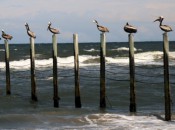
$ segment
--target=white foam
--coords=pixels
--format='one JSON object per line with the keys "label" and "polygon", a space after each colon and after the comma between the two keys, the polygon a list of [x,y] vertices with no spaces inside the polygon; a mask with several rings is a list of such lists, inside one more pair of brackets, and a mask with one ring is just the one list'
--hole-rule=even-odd
{"label": "white foam", "polygon": [[[110,49],[113,51],[129,51],[129,48],[125,47],[120,47],[116,49]],[[138,49],[134,48],[134,51],[141,51],[141,49]]]}
{"label": "white foam", "polygon": [[[155,116],[133,116],[118,114],[92,114],[94,115],[85,116],[85,119],[89,125],[82,126],[79,128],[86,128],[103,129],[119,129],[136,130],[151,130],[155,129],[166,130],[173,130],[175,127],[175,123],[173,122],[167,122],[160,119]],[[86,123],[85,121],[84,123]]]}
{"label": "white foam", "polygon": [[117,57],[113,58],[109,57],[106,57],[107,63],[114,63],[122,65],[126,65],[129,64],[129,58],[127,57]]}
{"label": "white foam", "polygon": [[0,49],[1,52],[4,52],[6,50],[4,49]]}
{"label": "white foam", "polygon": [[[0,128],[9,128],[9,122],[11,123],[10,128],[24,129],[56,129],[76,129],[105,130],[119,130],[117,129],[124,130],[174,130],[175,126],[174,120],[170,122],[163,121],[163,120],[158,118],[155,116],[151,115],[147,115],[133,116],[121,114],[116,114],[108,113],[102,114],[75,115],[75,114],[71,116],[60,116],[56,111],[54,114],[44,113],[40,112],[42,113],[34,114],[5,114],[2,116],[0,118],[3,122],[1,124]],[[23,122],[20,125],[19,122]]]}
{"label": "white foam", "polygon": [[[157,51],[153,51],[155,52],[147,52],[137,53],[134,55],[135,59],[135,63],[141,65],[163,65],[163,52]],[[79,58],[80,67],[83,66],[99,65],[99,61],[97,60],[101,57],[97,56],[85,55],[80,55]],[[16,69],[29,69],[30,67],[30,59],[26,59],[28,60],[10,61],[10,67]],[[70,56],[68,57],[59,57],[57,58],[58,64],[58,66],[63,67],[73,67],[74,65],[74,56]],[[106,60],[107,62],[105,63],[112,63],[122,65],[128,65],[129,63],[129,58],[127,57],[108,57],[107,55]],[[35,62],[35,66],[38,68],[47,67],[51,67],[53,62],[53,59],[51,58],[49,59],[37,60],[36,58]],[[174,65],[175,53],[175,52],[170,52],[169,55],[171,60],[170,61],[170,65]],[[0,62],[0,68],[3,69],[5,68],[5,64],[4,62]],[[87,61],[89,62],[86,62]],[[94,61],[96,62],[93,62]]]}
{"label": "white foam", "polygon": [[[146,52],[138,53],[134,54],[135,59],[135,63],[137,64],[144,65],[163,65],[163,52],[158,51],[154,51],[152,52]],[[124,65],[129,64],[129,58],[127,57],[117,57],[113,58],[109,57],[106,57],[108,63],[114,63]],[[169,55],[170,59],[173,60],[175,59],[175,52],[170,52]],[[170,65],[173,65],[174,63],[175,62],[170,62]]]}
{"label": "white foam", "polygon": [[94,50],[96,49],[92,48],[88,50],[84,49],[84,51],[91,52],[99,52],[99,50]]}
{"label": "white foam", "polygon": [[[139,64],[149,64],[147,65],[152,64],[162,64],[162,61],[161,63],[157,61],[154,60],[158,59],[161,55],[162,57],[162,52],[146,52],[142,53],[138,53],[134,55],[135,59],[135,62]],[[117,57],[113,58],[109,57],[106,57],[108,63],[114,63],[122,65],[126,65],[129,64],[129,57]]]}
{"label": "white foam", "polygon": [[[102,130],[119,130],[117,129],[122,130],[174,130],[175,126],[175,125],[174,121],[170,122],[167,122],[160,119],[155,116],[133,116],[118,114],[94,114],[90,115],[87,115],[73,118],[72,116],[71,120],[75,119],[74,122],[75,120],[78,124],[79,125],[74,124],[70,124],[70,121],[69,124],[62,126],[58,127],[61,129],[79,129]],[[55,124],[50,121],[49,121],[45,124],[47,124],[46,129],[48,128],[53,129],[57,129],[57,127],[53,127],[54,125]],[[64,121],[66,121],[70,120],[66,117],[65,116],[66,120]],[[77,120],[79,121],[76,121]]]}

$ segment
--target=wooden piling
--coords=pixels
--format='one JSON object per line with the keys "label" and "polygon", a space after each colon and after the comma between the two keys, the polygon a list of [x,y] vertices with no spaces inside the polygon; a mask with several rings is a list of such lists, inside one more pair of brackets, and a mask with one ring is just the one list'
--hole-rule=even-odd
{"label": "wooden piling", "polygon": [[164,90],[165,106],[165,119],[166,121],[170,121],[171,119],[171,93],[170,89],[169,76],[169,43],[167,34],[166,31],[163,35],[163,41],[164,41],[163,45],[164,65]]}
{"label": "wooden piling", "polygon": [[74,65],[75,79],[75,107],[77,108],[81,108],[81,104],[80,91],[79,76],[79,53],[78,38],[78,34],[73,34],[73,38],[74,48]]}
{"label": "wooden piling", "polygon": [[6,70],[6,94],[9,95],[11,94],[11,90],[10,79],[10,71],[9,58],[9,54],[10,56],[9,51],[9,45],[7,40],[4,40],[5,46],[5,56]]}
{"label": "wooden piling", "polygon": [[31,67],[31,98],[33,101],[37,101],[38,99],[37,100],[36,88],[36,84],[35,69],[35,49],[34,42],[34,38],[30,37],[30,53]]}
{"label": "wooden piling", "polygon": [[106,49],[106,37],[105,33],[101,33],[100,36],[101,45],[100,48],[100,108],[106,108],[106,98],[105,100],[106,96],[106,91],[105,84],[106,86],[105,77],[105,65]]}
{"label": "wooden piling", "polygon": [[130,109],[129,107],[130,111],[131,112],[136,112],[136,104],[135,89],[135,69],[134,54],[134,44],[133,35],[131,34],[128,35],[129,39],[129,59],[130,73]]}
{"label": "wooden piling", "polygon": [[57,71],[57,39],[56,34],[53,34],[52,37],[53,48],[52,52],[53,58],[53,92],[54,90],[53,94],[54,92],[53,97],[54,103],[54,107],[59,107],[59,99],[60,99],[58,95],[58,81],[57,76],[58,78]]}

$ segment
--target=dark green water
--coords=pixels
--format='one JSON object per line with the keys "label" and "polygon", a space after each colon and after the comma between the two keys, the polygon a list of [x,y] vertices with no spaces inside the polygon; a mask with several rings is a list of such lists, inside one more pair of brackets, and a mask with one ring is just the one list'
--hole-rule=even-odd
{"label": "dark green water", "polygon": [[[132,116],[129,115],[129,86],[129,74],[128,43],[107,43],[106,66],[106,100],[107,108],[102,111],[99,108],[99,92],[100,84],[99,75],[100,65],[99,63],[100,47],[99,43],[83,43],[79,44],[80,54],[79,60],[80,62],[80,88],[82,107],[81,109],[75,109],[74,102],[74,67],[73,44],[69,43],[70,44],[58,44],[58,81],[60,101],[60,108],[53,108],[52,58],[52,44],[35,44],[36,56],[36,78],[38,101],[37,103],[31,101],[30,98],[31,89],[30,84],[30,56],[29,52],[30,46],[27,44],[10,44],[10,57],[11,79],[11,96],[6,96],[5,84],[4,45],[0,45],[0,128],[12,128],[16,129],[20,128],[49,129],[80,129],[91,129],[102,128],[102,129],[124,127],[120,125],[122,122],[126,125],[126,129],[138,127],[137,125],[131,123],[131,126],[127,125],[130,120],[135,121]],[[140,117],[143,122],[147,119],[152,120],[153,124],[160,121],[155,117],[144,116],[153,114],[164,115],[164,88],[162,49],[162,42],[137,42],[135,45],[136,94],[137,110],[140,116],[134,118],[138,118]],[[170,79],[172,94],[172,103],[175,101],[175,95],[174,97],[175,87],[174,75],[175,73],[175,42],[170,42]],[[174,114],[175,108],[174,110],[175,105],[172,104],[172,111]],[[113,127],[110,125],[110,119],[114,122]],[[142,126],[149,126],[150,123],[146,124],[139,124]]]}

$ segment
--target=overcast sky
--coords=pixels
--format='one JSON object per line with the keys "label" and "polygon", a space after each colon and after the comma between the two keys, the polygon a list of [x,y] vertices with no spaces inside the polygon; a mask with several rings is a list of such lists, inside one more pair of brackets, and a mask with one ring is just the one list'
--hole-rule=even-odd
{"label": "overcast sky", "polygon": [[[35,32],[37,37],[35,41],[38,43],[46,43],[51,42],[51,33],[47,29],[48,22],[51,21],[52,22],[52,26],[59,29],[61,33],[58,37],[58,42],[63,43],[72,42],[72,37],[73,33],[79,33],[79,42],[99,42],[99,37],[100,33],[97,29],[95,24],[91,20],[96,19],[100,25],[106,26],[110,31],[107,35],[107,42],[118,42],[127,41],[128,38],[126,33],[122,30],[127,21],[128,23],[138,28],[138,33],[134,36],[135,41],[153,41],[162,40],[162,32],[159,27],[159,22],[154,23],[153,21],[160,15],[164,16],[163,24],[170,25],[175,31],[175,0],[110,0],[1,0],[0,9],[0,28],[5,30],[6,33],[13,35],[14,38],[9,42],[14,43],[28,43],[29,39],[24,25],[26,21],[33,32]],[[169,40],[175,40],[175,32],[169,32]]]}

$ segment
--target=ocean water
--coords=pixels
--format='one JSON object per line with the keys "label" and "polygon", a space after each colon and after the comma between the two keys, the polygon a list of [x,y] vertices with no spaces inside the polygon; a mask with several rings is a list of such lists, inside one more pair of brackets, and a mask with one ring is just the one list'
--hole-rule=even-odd
{"label": "ocean water", "polygon": [[82,108],[75,108],[74,101],[74,67],[73,44],[71,43],[58,44],[58,89],[61,100],[59,102],[60,108],[53,108],[53,103],[52,58],[52,44],[35,44],[35,51],[36,79],[38,102],[31,101],[30,70],[30,44],[10,44],[10,60],[11,82],[11,95],[7,97],[6,92],[4,52],[4,45],[0,44],[0,129],[67,129],[74,130],[78,129],[115,130],[175,130],[175,103],[174,105],[175,97],[174,93],[175,89],[175,42],[170,42],[170,79],[172,103],[172,121],[168,122],[164,121],[164,87],[163,83],[164,79],[163,74],[163,53],[162,42],[135,42],[135,63],[136,91],[137,113],[129,113],[129,74],[128,43],[123,42],[119,43],[107,43],[106,64],[106,99],[107,109],[99,109],[99,94],[100,82],[99,78],[100,62],[100,43],[80,43],[79,46],[80,78],[80,88]]}

